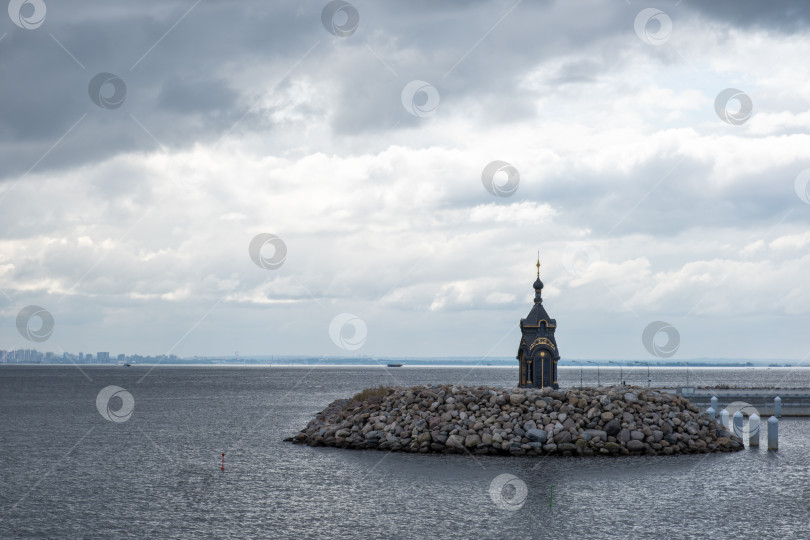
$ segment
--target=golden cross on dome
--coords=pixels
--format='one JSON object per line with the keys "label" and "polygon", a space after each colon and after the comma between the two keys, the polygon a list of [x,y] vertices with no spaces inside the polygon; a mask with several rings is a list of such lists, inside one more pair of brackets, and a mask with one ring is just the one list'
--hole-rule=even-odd
{"label": "golden cross on dome", "polygon": [[540,266],[539,257],[539,249],[538,252],[538,257],[536,265],[537,267],[537,276],[539,279],[539,271],[541,264]]}

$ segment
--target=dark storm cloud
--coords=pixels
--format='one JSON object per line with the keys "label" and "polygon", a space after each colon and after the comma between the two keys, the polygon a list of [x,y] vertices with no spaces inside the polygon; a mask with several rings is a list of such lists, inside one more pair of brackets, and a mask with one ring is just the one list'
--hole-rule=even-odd
{"label": "dark storm cloud", "polygon": [[[253,68],[281,74],[291,63],[288,57],[303,53],[322,33],[313,14],[302,18],[296,5],[259,2],[241,4],[237,10],[230,2],[204,2],[189,11],[192,2],[163,2],[139,3],[139,9],[113,9],[90,2],[77,2],[67,6],[49,2],[46,22],[39,28],[27,31],[17,27],[5,16],[0,21],[0,35],[7,34],[0,44],[0,103],[0,159],[4,164],[2,179],[16,179],[47,153],[35,171],[43,171],[107,159],[121,152],[155,151],[157,141],[170,148],[183,148],[200,141],[215,139],[252,105],[238,98],[244,93],[252,99],[264,89],[253,87],[232,88],[225,80],[237,73],[249,73]],[[87,90],[91,79],[101,71],[117,75],[126,84],[126,97],[121,107],[109,111],[94,104]],[[150,133],[146,133],[131,117],[135,117]]]}
{"label": "dark storm cloud", "polygon": [[[0,35],[7,34],[0,44],[0,153],[3,180],[18,177],[49,152],[37,166],[36,172],[103,160],[122,152],[152,152],[161,144],[173,150],[219,138],[269,89],[257,81],[280,78],[315,42],[321,42],[296,72],[326,84],[332,104],[330,118],[335,134],[352,135],[415,127],[422,120],[404,112],[399,95],[409,80],[424,80],[435,86],[441,95],[441,110],[462,113],[469,102],[479,103],[484,122],[512,122],[536,116],[533,94],[518,87],[519,80],[538,65],[564,59],[556,75],[546,81],[556,93],[571,85],[588,85],[613,67],[622,47],[637,45],[631,27],[639,7],[631,4],[488,1],[452,2],[356,2],[361,24],[352,36],[340,39],[326,32],[319,17],[326,2],[180,2],[140,2],[136,5],[119,6],[81,0],[67,5],[50,1],[45,23],[37,30],[23,30],[2,16]],[[695,2],[663,7],[675,17],[696,13],[746,27],[759,25],[788,30],[807,21],[809,8],[805,2]],[[99,108],[88,97],[88,82],[99,72],[112,72],[124,81],[128,90],[122,107],[112,110]],[[273,122],[255,111],[240,124],[244,130],[269,130]],[[324,111],[302,107],[303,115],[321,115]],[[615,35],[628,38],[617,44],[609,39]]]}
{"label": "dark storm cloud", "polygon": [[165,81],[157,100],[158,106],[165,110],[179,114],[188,113],[213,113],[230,110],[236,106],[237,94],[224,80],[192,80],[176,77]]}
{"label": "dark storm cloud", "polygon": [[766,1],[748,0],[744,1],[732,0],[689,1],[687,8],[720,21],[724,21],[738,27],[762,27],[781,32],[792,33],[806,28],[810,22],[810,3],[805,0],[770,0]]}
{"label": "dark storm cloud", "polygon": [[[169,148],[183,148],[196,142],[216,139],[250,108],[264,89],[250,74],[281,77],[316,41],[321,45],[296,72],[326,82],[335,103],[332,126],[338,134],[355,134],[416,126],[419,121],[402,110],[399,93],[411,79],[426,80],[437,87],[448,110],[470,98],[489,102],[486,111],[492,120],[510,121],[533,115],[530,100],[516,88],[516,80],[535,66],[558,55],[572,53],[618,31],[628,33],[633,9],[614,10],[600,2],[590,3],[585,17],[567,4],[548,2],[356,2],[361,22],[356,34],[344,39],[327,34],[319,18],[325,3],[203,2],[195,5],[191,2],[142,2],[135,6],[100,6],[93,2],[49,3],[46,22],[37,30],[22,30],[4,18],[0,30],[8,34],[1,44],[0,71],[4,79],[0,97],[5,105],[0,117],[0,158],[5,164],[4,177],[22,174],[62,137],[66,136],[37,167],[39,171],[101,160],[120,152],[153,151],[156,139]],[[127,85],[126,100],[119,110],[101,110],[90,101],[86,88],[91,78],[100,71],[118,75]],[[567,80],[587,80],[586,66],[572,66],[560,76]],[[244,126],[267,130],[268,120],[246,119]],[[86,112],[87,116],[68,137],[64,134]],[[137,118],[150,133],[145,135],[129,115]]]}

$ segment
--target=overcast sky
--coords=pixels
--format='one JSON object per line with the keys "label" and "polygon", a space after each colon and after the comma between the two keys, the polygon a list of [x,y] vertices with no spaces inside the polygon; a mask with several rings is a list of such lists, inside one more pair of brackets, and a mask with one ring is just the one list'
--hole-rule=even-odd
{"label": "overcast sky", "polygon": [[[810,63],[810,3],[795,1],[503,1],[277,1],[171,0],[128,2],[13,0],[0,23],[0,267],[1,349],[192,355],[244,355],[514,356],[519,340],[518,322],[531,309],[538,249],[546,309],[558,322],[557,339],[563,358],[806,358],[810,350],[810,170]],[[45,341],[32,342],[18,329],[21,309],[34,305],[53,315],[53,331]],[[655,321],[667,322],[679,335],[662,330],[646,348],[641,335]],[[36,339],[41,318],[22,321]]]}

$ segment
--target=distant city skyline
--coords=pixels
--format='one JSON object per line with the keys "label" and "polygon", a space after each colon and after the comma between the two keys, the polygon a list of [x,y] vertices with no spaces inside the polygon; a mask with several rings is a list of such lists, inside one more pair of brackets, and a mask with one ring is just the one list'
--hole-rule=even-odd
{"label": "distant city skyline", "polygon": [[[322,356],[300,355],[254,355],[240,356],[237,351],[234,355],[180,357],[176,355],[145,355],[120,353],[112,356],[107,352],[92,353],[76,352],[64,352],[57,354],[51,351],[43,352],[34,349],[0,350],[0,365],[19,364],[84,365],[143,364],[213,364],[239,365],[248,361],[253,365],[344,365],[384,365],[390,361],[404,361],[413,365],[446,365],[518,367],[517,359],[508,357],[424,357],[382,356],[378,357],[326,355]],[[671,360],[642,361],[616,358],[592,361],[592,360],[570,358],[560,360],[560,367],[594,369],[598,366],[608,370],[613,365],[639,369],[672,367],[731,366],[773,366],[810,367],[804,361],[793,359],[766,359],[754,361],[737,358],[698,358]]]}

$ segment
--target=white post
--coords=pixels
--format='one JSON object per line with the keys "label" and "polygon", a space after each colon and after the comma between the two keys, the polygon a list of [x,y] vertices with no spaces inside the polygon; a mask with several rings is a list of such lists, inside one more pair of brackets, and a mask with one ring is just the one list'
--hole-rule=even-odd
{"label": "white post", "polygon": [[729,428],[729,414],[728,410],[724,408],[724,409],[720,411],[720,422],[723,427],[727,429]]}
{"label": "white post", "polygon": [[768,420],[768,432],[767,436],[768,440],[768,450],[778,450],[778,420],[775,416],[771,416]]}
{"label": "white post", "polygon": [[734,413],[733,418],[733,430],[734,434],[741,438],[743,437],[743,417],[742,412],[738,410]]}
{"label": "white post", "polygon": [[781,418],[782,414],[782,401],[781,399],[778,395],[774,400],[774,411],[773,415],[777,418]]}
{"label": "white post", "polygon": [[711,405],[715,412],[719,410],[719,404],[718,399],[716,396],[712,396],[710,401]]}
{"label": "white post", "polygon": [[712,419],[716,419],[716,412],[714,408],[710,407],[709,407],[706,412]]}
{"label": "white post", "polygon": [[759,446],[760,424],[760,418],[757,413],[753,413],[749,418],[748,424],[749,432],[749,447]]}

